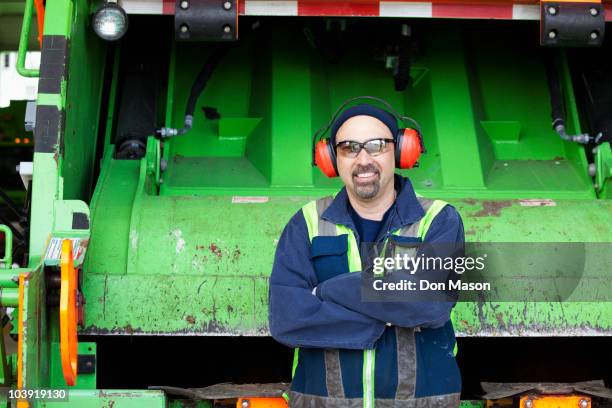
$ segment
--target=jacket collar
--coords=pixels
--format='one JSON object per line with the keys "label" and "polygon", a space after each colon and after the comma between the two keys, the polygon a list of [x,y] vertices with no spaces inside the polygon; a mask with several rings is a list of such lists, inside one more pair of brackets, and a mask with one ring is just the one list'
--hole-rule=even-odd
{"label": "jacket collar", "polygon": [[[391,224],[390,229],[396,229],[414,223],[423,217],[425,213],[417,198],[412,185],[408,178],[395,174],[394,181],[395,185],[395,189],[398,193],[391,216]],[[336,224],[340,224],[355,228],[348,209],[349,201],[345,186],[344,186],[335,197],[330,206],[322,213],[322,218]]]}

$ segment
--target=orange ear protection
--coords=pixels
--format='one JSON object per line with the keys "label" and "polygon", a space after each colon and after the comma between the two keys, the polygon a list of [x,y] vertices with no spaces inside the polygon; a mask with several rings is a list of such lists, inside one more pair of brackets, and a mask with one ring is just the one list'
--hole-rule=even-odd
{"label": "orange ear protection", "polygon": [[401,169],[406,169],[418,166],[418,160],[421,154],[426,152],[422,140],[419,124],[412,118],[400,115],[389,103],[382,99],[370,96],[360,96],[345,101],[336,111],[328,123],[317,131],[313,136],[313,165],[315,165],[328,177],[338,177],[336,150],[331,144],[329,138],[323,138],[323,135],[329,130],[333,123],[346,106],[358,100],[368,100],[378,102],[385,106],[386,110],[399,122],[406,124],[409,122],[414,125],[414,128],[407,127],[398,129],[398,133],[394,135],[395,145],[395,167]]}

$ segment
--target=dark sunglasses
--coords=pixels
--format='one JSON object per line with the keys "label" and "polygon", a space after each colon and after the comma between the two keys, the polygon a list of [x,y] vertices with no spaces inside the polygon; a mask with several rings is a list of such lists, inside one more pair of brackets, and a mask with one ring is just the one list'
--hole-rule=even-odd
{"label": "dark sunglasses", "polygon": [[384,138],[379,138],[366,141],[362,143],[348,140],[337,143],[335,146],[339,154],[348,158],[354,158],[358,156],[362,149],[365,149],[370,156],[376,156],[384,152],[388,143],[394,143],[394,139]]}

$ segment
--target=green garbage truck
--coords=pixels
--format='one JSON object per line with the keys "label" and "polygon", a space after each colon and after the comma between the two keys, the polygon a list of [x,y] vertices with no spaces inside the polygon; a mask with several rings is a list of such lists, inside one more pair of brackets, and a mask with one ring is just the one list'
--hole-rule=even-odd
{"label": "green garbage truck", "polygon": [[[268,281],[278,238],[289,218],[306,202],[338,191],[341,181],[325,177],[313,164],[313,135],[346,99],[361,95],[380,97],[419,123],[426,151],[416,168],[398,171],[409,178],[420,196],[448,201],[462,216],[468,243],[508,243],[519,276],[510,285],[527,290],[540,272],[536,263],[521,261],[535,255],[566,261],[563,248],[572,243],[584,246],[591,273],[578,283],[598,297],[568,292],[566,299],[476,299],[458,302],[452,312],[463,382],[462,406],[603,407],[612,384],[612,268],[608,246],[612,240],[612,45],[605,35],[607,3],[593,1],[463,1],[165,0],[26,0],[17,68],[23,76],[38,78],[33,135],[32,179],[25,227],[2,226],[5,244],[0,275],[3,332],[0,371],[5,406],[100,407],[283,406],[282,389],[291,379],[292,350],[274,342],[268,331]],[[40,68],[25,68],[28,34],[37,19],[42,30]],[[27,247],[14,252],[11,243],[15,231],[29,238]]]}

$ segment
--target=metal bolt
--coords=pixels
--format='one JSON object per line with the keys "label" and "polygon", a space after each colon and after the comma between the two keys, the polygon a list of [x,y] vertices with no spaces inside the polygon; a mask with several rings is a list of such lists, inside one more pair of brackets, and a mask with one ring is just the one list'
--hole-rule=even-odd
{"label": "metal bolt", "polygon": [[548,11],[550,15],[556,15],[557,13],[557,8],[553,6],[552,6],[548,8]]}
{"label": "metal bolt", "polygon": [[231,32],[231,28],[230,25],[226,25],[223,27],[223,31],[226,33],[230,33]]}
{"label": "metal bolt", "polygon": [[189,30],[188,26],[184,24],[180,26],[180,29],[181,33],[187,33]]}
{"label": "metal bolt", "polygon": [[592,31],[594,32],[591,32],[590,36],[591,40],[597,40],[599,36],[598,32],[596,31]]}
{"label": "metal bolt", "polygon": [[551,30],[548,35],[550,39],[555,39],[557,36],[557,32],[555,30]]}
{"label": "metal bolt", "polygon": [[530,399],[526,399],[524,403],[524,407],[527,408],[532,408],[533,406],[533,401]]}
{"label": "metal bolt", "polygon": [[584,399],[581,399],[579,402],[579,408],[588,408],[589,404],[588,400]]}
{"label": "metal bolt", "polygon": [[505,161],[503,164],[504,167],[507,167],[508,165],[507,161],[506,163]]}
{"label": "metal bolt", "polygon": [[189,6],[189,2],[187,0],[183,0],[182,2],[181,0],[180,7],[183,9],[187,9]]}
{"label": "metal bolt", "polygon": [[251,405],[250,404],[249,400],[245,399],[243,399],[241,405],[242,408],[247,408]]}
{"label": "metal bolt", "polygon": [[434,183],[430,180],[426,180],[425,179],[424,184],[427,187],[431,187],[433,184]]}
{"label": "metal bolt", "polygon": [[557,165],[560,165],[560,161],[555,161],[556,166]]}
{"label": "metal bolt", "polygon": [[225,1],[227,2],[224,2],[223,6],[225,10],[230,10],[232,7],[232,3],[229,1]]}
{"label": "metal bolt", "polygon": [[593,7],[592,6],[589,10],[589,11],[592,16],[597,16],[599,14],[599,10]]}

